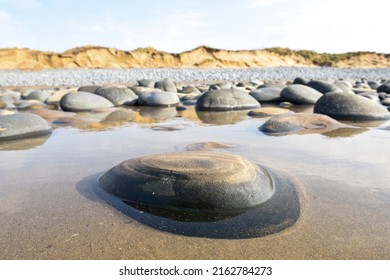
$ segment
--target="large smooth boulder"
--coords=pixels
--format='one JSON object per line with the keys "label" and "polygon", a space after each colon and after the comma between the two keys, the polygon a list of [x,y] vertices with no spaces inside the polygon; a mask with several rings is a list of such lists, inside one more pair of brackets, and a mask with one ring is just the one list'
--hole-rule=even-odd
{"label": "large smooth boulder", "polygon": [[231,89],[216,90],[207,92],[200,97],[199,98],[196,103],[196,109],[200,111],[219,111],[238,110],[258,108],[260,107],[260,103],[255,99],[248,94],[239,90],[233,88]]}
{"label": "large smooth boulder", "polygon": [[159,89],[163,91],[170,92],[177,92],[177,89],[173,81],[169,78],[166,78],[162,80],[155,83],[154,87]]}
{"label": "large smooth boulder", "polygon": [[381,105],[372,101],[367,98],[356,95],[352,95],[347,93],[328,93],[330,94],[323,95],[317,102],[314,107],[314,113],[324,114],[338,120],[381,120],[390,118],[390,113]]}
{"label": "large smooth boulder", "polygon": [[111,102],[105,98],[95,94],[84,92],[76,91],[78,92],[72,92],[65,95],[61,98],[60,102],[60,106],[64,112],[65,111],[78,112],[91,110],[96,109],[109,108],[114,106],[112,102]]}
{"label": "large smooth boulder", "polygon": [[297,105],[306,104],[315,104],[319,98],[323,95],[322,93],[310,87],[303,85],[298,84],[294,84],[288,86],[281,91],[280,96],[283,101],[287,101]]}
{"label": "large smooth boulder", "polygon": [[175,106],[180,103],[180,101],[177,95],[177,94],[170,92],[156,91],[152,91],[154,92],[145,92],[141,93],[138,97],[138,104],[141,105],[147,106],[168,107]]}
{"label": "large smooth boulder", "polygon": [[115,106],[128,105],[134,105],[137,101],[138,97],[132,90],[128,88],[110,87],[100,87],[95,91],[95,95],[96,94],[103,97],[112,102]]}
{"label": "large smooth boulder", "polygon": [[32,137],[48,134],[50,133],[51,129],[46,120],[37,115],[28,113],[19,113],[10,115],[0,116],[0,141],[7,140]]}
{"label": "large smooth boulder", "polygon": [[342,92],[342,90],[340,88],[335,85],[324,81],[317,80],[313,80],[309,82],[308,81],[307,86],[308,86],[324,94],[330,92]]}
{"label": "large smooth boulder", "polygon": [[280,96],[282,89],[280,88],[258,88],[249,92],[249,95],[256,99],[259,102],[277,102],[281,100]]}
{"label": "large smooth boulder", "polygon": [[195,151],[191,152],[181,152],[146,156],[125,161],[106,172],[99,179],[100,185],[109,192],[132,204],[140,204],[169,210],[174,208],[178,209],[182,208],[193,211],[239,211],[260,205],[272,197],[274,190],[271,177],[266,170],[240,156],[229,154],[206,151]]}

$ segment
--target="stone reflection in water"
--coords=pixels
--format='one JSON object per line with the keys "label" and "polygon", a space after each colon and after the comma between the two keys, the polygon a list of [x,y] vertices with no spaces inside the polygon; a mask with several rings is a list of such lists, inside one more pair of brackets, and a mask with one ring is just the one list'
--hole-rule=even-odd
{"label": "stone reflection in water", "polygon": [[249,110],[240,110],[236,111],[224,111],[220,112],[208,111],[196,111],[197,117],[198,115],[199,120],[206,124],[221,125],[230,124],[234,124],[243,121],[247,116],[247,114]]}
{"label": "stone reflection in water", "polygon": [[108,123],[112,122],[117,123],[117,122],[122,123],[131,122],[134,118],[134,116],[135,112],[131,109],[118,109],[108,115],[107,116],[103,121],[103,122]]}
{"label": "stone reflection in water", "polygon": [[0,143],[0,149],[1,151],[22,150],[27,150],[32,149],[38,147],[42,145],[49,139],[51,135],[49,134],[47,135],[32,138],[22,139],[12,140],[1,142]]}
{"label": "stone reflection in water", "polygon": [[200,143],[195,143],[189,144],[186,146],[186,150],[189,151],[205,150],[218,149],[222,149],[231,148],[234,146],[231,144],[215,142],[198,142]]}
{"label": "stone reflection in water", "polygon": [[79,129],[87,129],[87,130],[91,129],[92,125],[94,124],[98,124],[100,120],[95,119],[80,117],[75,116],[73,117],[62,117],[58,118],[51,123],[55,127],[71,127]]}
{"label": "stone reflection in water", "polygon": [[333,130],[321,133],[323,135],[331,138],[346,137],[351,137],[364,133],[368,131],[368,129],[363,127],[343,127],[345,128],[340,128]]}
{"label": "stone reflection in water", "polygon": [[98,195],[125,214],[147,225],[157,229],[183,235],[214,238],[230,238],[234,239],[258,237],[281,231],[293,225],[298,219],[300,212],[299,200],[293,184],[286,177],[275,173],[255,164],[240,156],[229,154],[204,151],[197,151],[155,155],[132,159],[125,161],[106,172],[98,179],[102,187],[95,191]]}
{"label": "stone reflection in water", "polygon": [[175,108],[176,107],[159,108],[161,107],[139,107],[139,109],[138,114],[136,114],[133,121],[139,123],[156,123],[160,122],[164,120],[167,120],[175,118],[177,116],[177,112]]}

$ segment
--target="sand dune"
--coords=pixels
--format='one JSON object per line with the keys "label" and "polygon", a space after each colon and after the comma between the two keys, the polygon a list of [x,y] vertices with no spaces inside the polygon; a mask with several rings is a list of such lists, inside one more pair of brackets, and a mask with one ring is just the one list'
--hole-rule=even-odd
{"label": "sand dune", "polygon": [[62,53],[46,52],[36,50],[12,48],[0,49],[0,69],[10,69],[33,70],[56,68],[152,68],[169,67],[176,68],[180,67],[195,68],[235,68],[258,67],[295,66],[321,66],[363,68],[381,68],[390,67],[390,54],[382,54],[371,52],[360,52],[340,54],[322,54],[311,51],[298,51],[282,48],[273,48],[258,50],[244,50],[236,51],[216,49],[204,46],[180,53],[170,53],[156,50],[152,48],[140,48],[130,51],[126,51],[110,48],[95,46],[85,46],[68,50]]}

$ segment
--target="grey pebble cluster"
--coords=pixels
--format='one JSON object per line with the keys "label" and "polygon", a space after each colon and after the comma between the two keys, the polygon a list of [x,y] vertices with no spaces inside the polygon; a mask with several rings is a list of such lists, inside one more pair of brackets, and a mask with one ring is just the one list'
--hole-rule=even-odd
{"label": "grey pebble cluster", "polygon": [[304,77],[308,79],[359,79],[364,78],[370,80],[389,79],[390,75],[390,68],[378,69],[347,69],[320,67],[313,68],[305,67],[273,67],[269,68],[224,69],[175,69],[169,68],[147,69],[54,69],[35,71],[7,70],[0,70],[0,86],[34,86],[38,85],[71,86],[90,84],[123,83],[130,83],[141,79],[160,80],[166,77],[169,77],[176,81],[212,81],[227,80],[231,81],[280,80],[292,80],[297,77]]}

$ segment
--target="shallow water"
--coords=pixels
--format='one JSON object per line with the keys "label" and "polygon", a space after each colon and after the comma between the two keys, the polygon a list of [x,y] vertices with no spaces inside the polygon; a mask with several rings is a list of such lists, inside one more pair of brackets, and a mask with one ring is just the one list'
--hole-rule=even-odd
{"label": "shallow water", "polygon": [[[357,123],[363,129],[320,134],[269,136],[262,133],[257,129],[268,119],[264,118],[250,118],[243,112],[204,114],[197,115],[192,109],[179,114],[169,109],[145,109],[136,113],[135,122],[123,123],[102,123],[109,112],[100,112],[96,114],[81,114],[80,119],[74,122],[57,122],[55,129],[50,137],[4,143],[0,144],[0,259],[390,259],[390,166],[389,162],[390,140],[389,122],[377,123]],[[98,175],[126,159],[145,155],[182,150],[189,144],[210,141],[231,144],[232,148],[216,149],[221,152],[238,154],[270,168],[284,172],[294,181],[299,182],[297,190],[301,204],[301,214],[297,223],[284,231],[263,237],[246,239],[212,239],[177,235],[149,227],[122,213],[99,197],[95,191]],[[292,108],[297,111],[311,111],[312,107]],[[170,126],[179,129],[152,129]]]}

